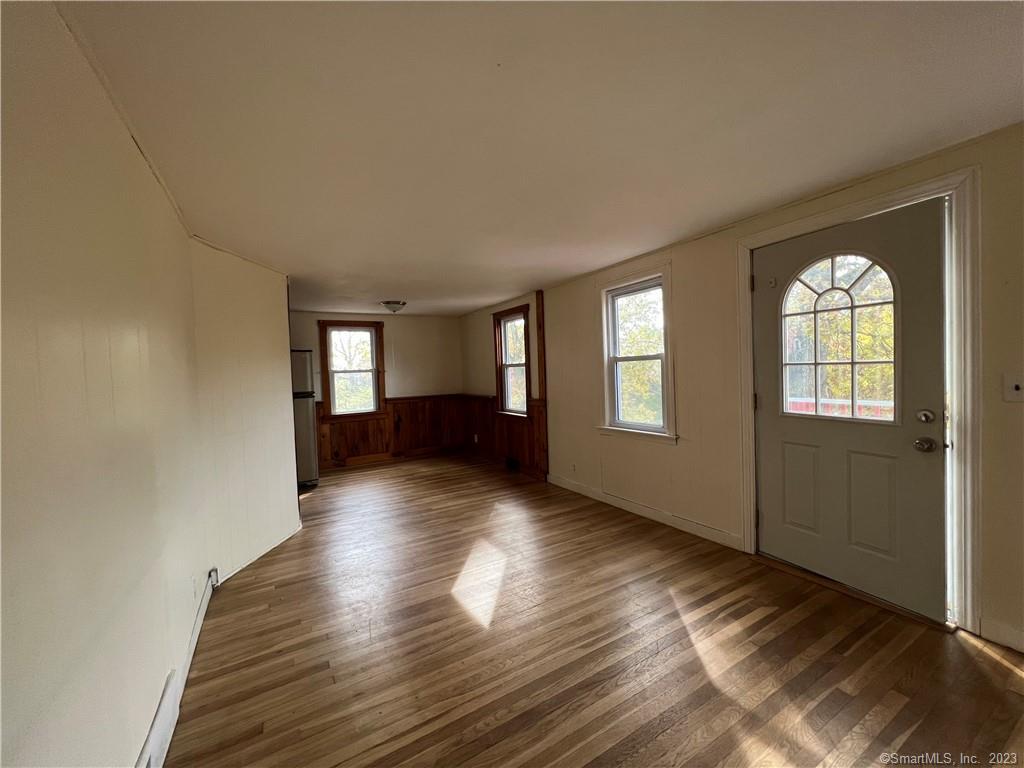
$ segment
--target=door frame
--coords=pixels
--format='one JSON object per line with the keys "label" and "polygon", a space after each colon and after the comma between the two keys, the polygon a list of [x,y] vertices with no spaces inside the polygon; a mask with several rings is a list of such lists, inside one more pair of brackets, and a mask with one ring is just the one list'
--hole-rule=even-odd
{"label": "door frame", "polygon": [[757,248],[836,225],[846,223],[933,198],[948,196],[946,250],[943,261],[945,334],[944,346],[946,389],[951,411],[949,437],[953,447],[945,455],[946,595],[953,623],[977,634],[980,607],[977,599],[981,453],[980,231],[980,168],[972,166],[849,204],[793,220],[740,238],[736,241],[741,431],[741,498],[743,549],[752,554],[757,551],[757,511],[752,304],[752,252]]}

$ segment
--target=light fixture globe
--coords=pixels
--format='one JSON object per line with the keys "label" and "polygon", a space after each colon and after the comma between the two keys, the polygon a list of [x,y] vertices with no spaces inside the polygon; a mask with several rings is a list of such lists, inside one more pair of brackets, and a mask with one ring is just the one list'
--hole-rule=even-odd
{"label": "light fixture globe", "polygon": [[392,313],[396,313],[400,311],[405,307],[407,302],[399,300],[384,300],[379,303]]}

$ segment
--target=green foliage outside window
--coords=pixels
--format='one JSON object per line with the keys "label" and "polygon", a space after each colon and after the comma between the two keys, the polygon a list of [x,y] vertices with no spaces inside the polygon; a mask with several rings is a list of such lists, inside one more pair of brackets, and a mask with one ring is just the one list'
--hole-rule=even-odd
{"label": "green foliage outside window", "polygon": [[334,329],[329,336],[330,347],[329,358],[333,387],[333,404],[332,413],[339,414],[373,411],[375,407],[373,348],[374,339],[371,331],[362,329],[340,330]]}
{"label": "green foliage outside window", "polygon": [[894,295],[891,281],[883,269],[862,255],[850,254],[821,259],[803,271],[788,289],[784,304],[783,335],[786,392],[784,410],[788,412],[887,420],[891,421],[895,414],[895,330]]}
{"label": "green foliage outside window", "polygon": [[663,296],[661,286],[642,291],[616,296],[612,301],[615,325],[615,358],[641,357],[641,359],[616,359],[615,366],[616,415],[619,422],[660,427],[664,425],[663,401],[664,329]]}

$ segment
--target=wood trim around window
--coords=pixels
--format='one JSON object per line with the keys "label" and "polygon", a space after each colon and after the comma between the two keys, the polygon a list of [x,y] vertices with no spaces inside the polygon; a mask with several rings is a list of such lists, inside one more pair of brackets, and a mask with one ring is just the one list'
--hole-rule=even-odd
{"label": "wood trim around window", "polygon": [[528,412],[531,395],[531,356],[530,341],[529,304],[524,304],[493,313],[494,346],[496,373],[497,412],[500,414],[519,417],[524,417],[528,414],[505,410],[504,378],[502,374],[502,322],[506,317],[522,315],[524,320],[526,399]]}
{"label": "wood trim around window", "polygon": [[[321,420],[325,422],[352,421],[386,416],[384,350],[383,336],[384,326],[383,321],[330,320],[320,319],[318,323],[319,329],[321,373],[321,395],[323,404]],[[376,402],[377,408],[373,411],[345,414],[331,414],[330,399],[330,370],[328,360],[328,334],[332,328],[370,328],[374,330],[376,385]]]}
{"label": "wood trim around window", "polygon": [[544,294],[543,290],[536,290],[535,295],[537,338],[538,384],[538,399],[546,401],[547,392],[546,381],[546,355],[544,301]]}

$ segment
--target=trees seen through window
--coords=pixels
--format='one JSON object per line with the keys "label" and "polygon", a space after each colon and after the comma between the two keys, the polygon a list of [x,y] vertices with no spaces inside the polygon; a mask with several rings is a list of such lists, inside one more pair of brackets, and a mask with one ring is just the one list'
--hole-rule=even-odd
{"label": "trees seen through window", "polygon": [[666,426],[666,375],[663,289],[659,278],[608,292],[609,358],[612,397],[610,418],[611,424],[654,431],[663,431]]}

